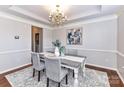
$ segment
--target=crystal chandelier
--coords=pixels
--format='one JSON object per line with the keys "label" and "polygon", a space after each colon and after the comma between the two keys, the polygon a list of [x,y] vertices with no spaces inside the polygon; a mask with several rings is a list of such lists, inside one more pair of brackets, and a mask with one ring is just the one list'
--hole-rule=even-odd
{"label": "crystal chandelier", "polygon": [[56,5],[56,10],[50,13],[49,17],[49,21],[53,23],[55,25],[60,25],[66,21],[67,19],[67,18],[64,14],[60,9],[60,6],[58,5]]}

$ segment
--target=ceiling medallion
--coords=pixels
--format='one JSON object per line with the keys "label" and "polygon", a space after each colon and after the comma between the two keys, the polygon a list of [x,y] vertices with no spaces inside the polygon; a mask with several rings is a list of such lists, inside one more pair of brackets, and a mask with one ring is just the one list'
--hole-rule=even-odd
{"label": "ceiling medallion", "polygon": [[60,9],[60,6],[58,5],[56,5],[56,10],[55,11],[51,11],[49,16],[49,20],[52,24],[56,25],[60,25],[64,23],[66,20],[67,22],[67,18],[64,14]]}

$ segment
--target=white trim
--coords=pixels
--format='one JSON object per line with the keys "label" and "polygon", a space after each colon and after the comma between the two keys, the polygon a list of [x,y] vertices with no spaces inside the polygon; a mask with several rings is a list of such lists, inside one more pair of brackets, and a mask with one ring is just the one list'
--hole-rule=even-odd
{"label": "white trim", "polygon": [[[74,49],[79,50],[90,51],[103,52],[113,53],[117,53],[117,51],[115,50],[108,50],[96,49],[92,49],[80,48],[76,49],[78,48],[68,48],[66,45],[66,49]],[[55,48],[47,47],[43,48],[45,49],[49,49],[47,48],[53,49]]]}
{"label": "white trim", "polygon": [[78,48],[68,48],[68,47],[65,49],[74,49],[78,50],[82,50],[86,51],[84,50],[89,51],[93,51],[100,52],[104,52],[115,53],[118,51],[114,50],[108,50],[96,49],[90,49],[80,48],[76,49]]}
{"label": "white trim", "polygon": [[89,65],[102,68],[113,70],[117,71],[117,69],[115,68],[103,66],[94,64],[88,63],[85,64],[88,65]]}
{"label": "white trim", "polygon": [[16,50],[4,51],[0,52],[0,56],[2,54],[15,53],[21,52],[32,51],[29,49],[25,49],[21,50]]}
{"label": "white trim", "polygon": [[20,13],[24,15],[29,16],[33,18],[47,23],[49,24],[51,23],[47,20],[42,18],[43,17],[37,16],[37,15],[33,13],[28,11],[16,6],[11,6],[9,9],[18,13]]}
{"label": "white trim", "polygon": [[117,69],[117,73],[124,84],[124,80],[122,76],[118,70]]}
{"label": "white trim", "polygon": [[5,73],[9,71],[11,71],[15,69],[17,69],[23,67],[27,65],[30,65],[32,63],[29,63],[25,64],[11,68],[0,72],[0,74]]}
{"label": "white trim", "polygon": [[98,10],[99,9],[95,10],[83,13],[79,14],[75,16],[70,17],[68,20],[74,20],[85,17],[93,15],[98,14],[100,13],[100,9]]}
{"label": "white trim", "polygon": [[9,82],[11,86],[14,86],[10,79],[10,77],[9,79],[7,75],[5,75],[5,77]]}
{"label": "white trim", "polygon": [[78,21],[75,22],[66,24],[60,27],[56,27],[52,28],[56,30],[57,29],[63,29],[64,27],[64,29],[72,27],[79,27],[83,25],[96,22],[100,22],[114,19],[117,19],[119,17],[115,14],[113,14],[111,15],[101,16],[99,17],[88,19],[85,21],[81,20],[83,21],[77,22]]}
{"label": "white trim", "polygon": [[[124,83],[124,79],[118,69],[117,72],[119,76],[123,83]],[[124,54],[118,51],[117,50],[117,54],[120,56],[124,57]],[[122,66],[122,68],[123,68],[123,67]]]}
{"label": "white trim", "polygon": [[124,57],[124,54],[118,51],[117,50],[117,54],[123,57]]}
{"label": "white trim", "polygon": [[47,28],[52,29],[50,26],[40,23],[33,21],[20,17],[13,15],[5,12],[1,12],[0,10],[0,17],[6,18],[17,21],[25,23],[36,26],[44,28]]}

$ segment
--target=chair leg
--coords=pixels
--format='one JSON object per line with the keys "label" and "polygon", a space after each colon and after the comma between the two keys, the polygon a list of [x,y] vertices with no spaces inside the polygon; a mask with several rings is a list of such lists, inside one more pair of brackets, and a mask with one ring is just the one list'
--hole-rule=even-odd
{"label": "chair leg", "polygon": [[38,71],[38,83],[40,80],[40,71]]}
{"label": "chair leg", "polygon": [[43,72],[45,72],[45,69],[43,69]]}
{"label": "chair leg", "polygon": [[58,87],[60,87],[60,81],[58,84]]}
{"label": "chair leg", "polygon": [[74,69],[73,71],[73,79],[74,77]]}
{"label": "chair leg", "polygon": [[35,69],[33,69],[33,78],[35,75]]}
{"label": "chair leg", "polygon": [[66,86],[68,83],[68,75],[66,75]]}
{"label": "chair leg", "polygon": [[47,78],[47,87],[49,87],[49,78]]}

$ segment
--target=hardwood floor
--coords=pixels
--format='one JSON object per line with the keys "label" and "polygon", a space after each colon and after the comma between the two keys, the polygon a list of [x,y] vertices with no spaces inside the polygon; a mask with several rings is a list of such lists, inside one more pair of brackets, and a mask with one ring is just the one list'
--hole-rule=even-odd
{"label": "hardwood floor", "polygon": [[[86,65],[87,68],[94,69],[100,71],[106,72],[108,76],[109,82],[111,87],[124,87],[124,85],[117,73],[116,71],[102,68],[89,65]],[[5,75],[12,73],[25,68],[30,66],[32,65],[28,65],[23,67],[7,72],[0,75],[0,87],[11,87],[10,83],[8,81],[5,77]]]}
{"label": "hardwood floor", "polygon": [[4,76],[5,75],[0,75],[0,87],[11,87],[11,86],[8,81]]}
{"label": "hardwood floor", "polygon": [[100,71],[106,72],[108,76],[109,82],[111,87],[124,87],[124,85],[122,81],[116,71],[103,68],[93,66],[89,65],[86,65],[87,68],[94,69]]}

